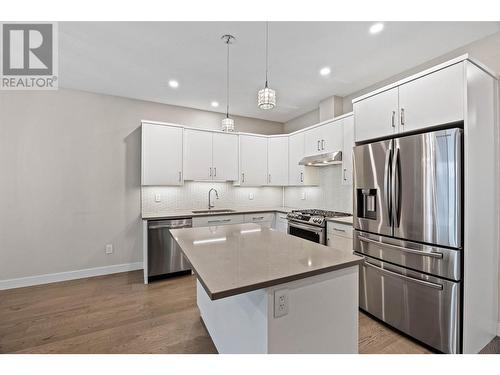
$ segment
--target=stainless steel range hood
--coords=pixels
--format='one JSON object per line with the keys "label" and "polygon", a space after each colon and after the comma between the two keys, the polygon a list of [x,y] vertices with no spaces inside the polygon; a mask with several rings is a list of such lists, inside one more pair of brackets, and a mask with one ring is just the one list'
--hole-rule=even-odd
{"label": "stainless steel range hood", "polygon": [[324,166],[338,164],[342,163],[342,151],[333,152],[315,155],[305,157],[299,161],[299,165],[312,166]]}

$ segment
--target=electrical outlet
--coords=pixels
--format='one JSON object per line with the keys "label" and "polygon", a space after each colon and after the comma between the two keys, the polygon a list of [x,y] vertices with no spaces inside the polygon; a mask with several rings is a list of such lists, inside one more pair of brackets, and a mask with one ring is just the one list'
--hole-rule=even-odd
{"label": "electrical outlet", "polygon": [[161,195],[159,194],[155,194],[155,202],[161,202]]}
{"label": "electrical outlet", "polygon": [[105,253],[108,254],[112,254],[113,252],[113,245],[111,244],[107,244],[105,247]]}
{"label": "electrical outlet", "polygon": [[301,195],[301,200],[306,200],[306,192],[302,192]]}
{"label": "electrical outlet", "polygon": [[249,193],[249,197],[248,195],[249,199],[249,200],[253,200],[254,198],[254,193]]}
{"label": "electrical outlet", "polygon": [[288,289],[282,289],[274,292],[274,317],[277,318],[287,315],[289,312],[289,293]]}

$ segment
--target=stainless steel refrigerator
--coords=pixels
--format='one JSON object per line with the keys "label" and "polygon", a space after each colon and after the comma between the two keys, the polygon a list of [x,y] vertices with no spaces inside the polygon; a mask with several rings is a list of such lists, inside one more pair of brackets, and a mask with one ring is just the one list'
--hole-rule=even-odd
{"label": "stainless steel refrigerator", "polygon": [[453,128],[375,142],[354,147],[354,251],[365,257],[360,273],[360,308],[399,330],[444,353],[461,353],[461,338],[462,220],[463,188],[462,176],[463,162],[462,129]]}

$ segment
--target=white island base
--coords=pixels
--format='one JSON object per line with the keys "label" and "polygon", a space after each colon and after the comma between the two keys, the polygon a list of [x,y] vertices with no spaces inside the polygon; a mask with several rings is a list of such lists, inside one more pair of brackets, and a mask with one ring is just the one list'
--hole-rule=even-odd
{"label": "white island base", "polygon": [[[266,288],[215,300],[211,300],[198,280],[197,282],[197,303],[204,323],[219,353],[358,353],[358,265]],[[277,318],[274,317],[274,293],[287,288],[289,309],[288,314]]]}

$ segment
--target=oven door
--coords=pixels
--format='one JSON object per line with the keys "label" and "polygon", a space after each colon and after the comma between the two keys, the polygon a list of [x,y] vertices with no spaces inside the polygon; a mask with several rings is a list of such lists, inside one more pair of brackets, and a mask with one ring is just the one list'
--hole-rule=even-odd
{"label": "oven door", "polygon": [[325,245],[325,228],[289,221],[288,224],[288,234],[295,236],[321,244]]}

